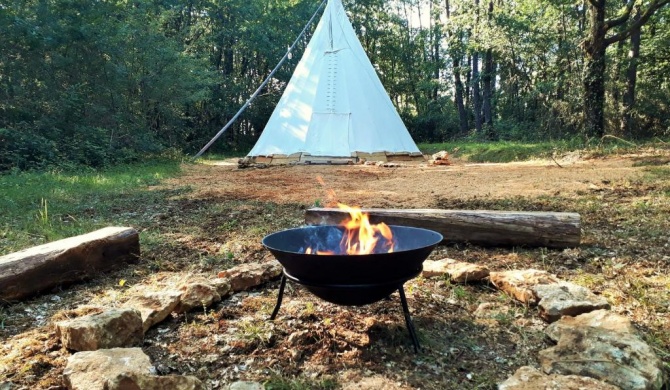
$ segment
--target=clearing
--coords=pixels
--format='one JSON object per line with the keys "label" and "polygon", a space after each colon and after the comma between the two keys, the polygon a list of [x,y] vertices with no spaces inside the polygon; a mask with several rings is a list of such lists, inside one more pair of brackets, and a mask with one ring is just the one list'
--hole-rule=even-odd
{"label": "clearing", "polygon": [[[505,164],[471,164],[460,160],[449,166],[406,165],[395,169],[372,166],[301,166],[238,170],[234,162],[183,165],[181,175],[141,191],[154,194],[147,198],[131,194],[120,200],[106,224],[135,226],[141,233],[143,255],[140,263],[87,282],[52,291],[28,301],[0,306],[0,383],[10,381],[18,388],[57,389],[69,352],[63,349],[54,334],[53,321],[74,314],[82,305],[118,306],[130,297],[131,289],[175,285],[200,275],[212,276],[239,263],[274,260],[259,242],[269,232],[302,225],[304,209],[333,202],[326,190],[333,189],[339,202],[363,207],[473,209],[580,212],[582,219],[582,246],[573,249],[485,248],[468,245],[438,246],[430,259],[450,258],[487,265],[492,270],[539,268],[588,288],[608,299],[614,312],[627,316],[664,361],[670,361],[670,234],[670,151],[646,150],[635,154],[595,158],[571,154],[555,161],[543,160]],[[457,285],[444,280],[416,278],[405,285],[408,301],[424,352],[413,354],[396,293],[391,300],[355,308],[329,305],[290,283],[277,321],[267,321],[276,299],[278,281],[255,290],[236,294],[209,309],[172,317],[147,332],[144,347],[159,372],[195,375],[214,389],[236,380],[257,380],[274,389],[345,388],[353,383],[369,389],[492,389],[522,365],[537,365],[537,352],[551,345],[542,332],[546,325],[532,308],[525,307],[487,284]],[[69,216],[77,220],[95,217],[95,210],[85,209]],[[495,309],[482,316],[473,314],[482,303],[492,303]],[[289,337],[298,331],[308,331],[308,337]],[[326,189],[315,177],[322,176]]]}

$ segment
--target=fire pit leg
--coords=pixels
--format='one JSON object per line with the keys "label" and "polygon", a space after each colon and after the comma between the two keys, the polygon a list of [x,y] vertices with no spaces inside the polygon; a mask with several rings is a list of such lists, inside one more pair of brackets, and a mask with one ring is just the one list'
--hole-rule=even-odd
{"label": "fire pit leg", "polygon": [[405,295],[403,286],[401,285],[398,289],[405,319],[407,328],[413,343],[414,347],[415,353],[420,353],[420,346],[419,342],[409,311]]}
{"label": "fire pit leg", "polygon": [[282,302],[283,296],[284,291],[286,283],[286,277],[283,273],[282,275],[276,305],[270,317],[270,320],[274,320],[276,317],[280,308]]}

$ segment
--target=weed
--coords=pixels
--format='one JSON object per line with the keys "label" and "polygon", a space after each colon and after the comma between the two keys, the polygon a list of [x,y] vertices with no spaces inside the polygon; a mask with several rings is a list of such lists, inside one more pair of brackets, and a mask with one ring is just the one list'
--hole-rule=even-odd
{"label": "weed", "polygon": [[9,319],[9,315],[4,307],[0,306],[0,329],[5,329],[5,325],[8,319]]}
{"label": "weed", "polygon": [[244,340],[266,346],[270,344],[273,335],[271,323],[263,320],[248,320],[240,322],[239,327],[241,332],[240,337]]}
{"label": "weed", "polygon": [[335,379],[329,377],[316,380],[304,378],[286,378],[274,373],[264,384],[264,388],[267,390],[332,390],[340,387]]}
{"label": "weed", "polygon": [[304,315],[308,316],[313,314],[315,310],[313,302],[306,302],[305,308],[303,312]]}

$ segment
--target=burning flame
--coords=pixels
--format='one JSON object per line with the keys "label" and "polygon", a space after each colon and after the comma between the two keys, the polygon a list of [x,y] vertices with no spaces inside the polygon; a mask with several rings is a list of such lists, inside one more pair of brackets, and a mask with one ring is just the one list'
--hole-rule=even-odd
{"label": "burning flame", "polygon": [[368,213],[363,213],[360,208],[348,206],[338,202],[335,192],[332,188],[327,188],[326,183],[320,175],[315,178],[324,189],[325,189],[329,205],[337,204],[338,208],[349,213],[349,219],[345,220],[339,225],[345,229],[344,235],[337,250],[316,250],[309,246],[305,251],[305,254],[328,255],[344,254],[353,255],[359,255],[384,252],[389,253],[393,252],[395,244],[390,227],[384,223],[374,224],[370,224]]}
{"label": "burning flame", "polygon": [[[394,242],[392,232],[389,226],[384,223],[374,224],[370,224],[368,213],[363,213],[360,208],[353,207],[338,203],[337,207],[349,213],[349,218],[345,220],[340,224],[345,230],[343,237],[340,243],[339,254],[358,255],[383,252],[390,253],[394,251]],[[305,254],[332,255],[337,254],[333,251],[326,251],[314,250],[310,247],[305,250]]]}
{"label": "burning flame", "polygon": [[381,236],[386,239],[386,252],[393,252],[394,246],[393,238],[391,230],[384,222],[374,225],[370,223],[368,214],[362,212],[360,208],[352,207],[339,203],[337,207],[349,213],[351,219],[343,221],[342,225],[345,229],[345,235],[341,243],[341,246],[347,254],[367,254],[374,253]]}

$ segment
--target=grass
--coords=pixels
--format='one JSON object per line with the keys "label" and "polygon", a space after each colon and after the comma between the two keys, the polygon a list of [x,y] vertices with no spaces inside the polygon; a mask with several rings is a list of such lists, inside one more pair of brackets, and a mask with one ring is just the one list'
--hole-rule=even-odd
{"label": "grass", "polygon": [[120,166],[97,172],[64,172],[22,173],[0,176],[0,226],[0,255],[59,239],[84,233],[113,224],[126,224],[135,219],[138,204],[149,205],[155,201],[160,201],[160,194],[149,191],[149,186],[155,185],[165,178],[171,177],[179,173],[179,162],[161,162],[136,165]]}
{"label": "grass", "polygon": [[[616,137],[605,137],[597,142],[586,145],[581,139],[541,142],[498,141],[494,142],[454,141],[441,143],[422,143],[417,145],[424,154],[433,154],[443,150],[458,158],[473,162],[503,163],[528,160],[539,158],[549,158],[555,155],[559,155],[578,151],[597,156],[611,155],[638,151],[647,146],[657,148],[663,147],[667,148],[667,144],[650,141],[636,144]],[[664,164],[665,160],[654,159],[646,164],[650,165]]]}

